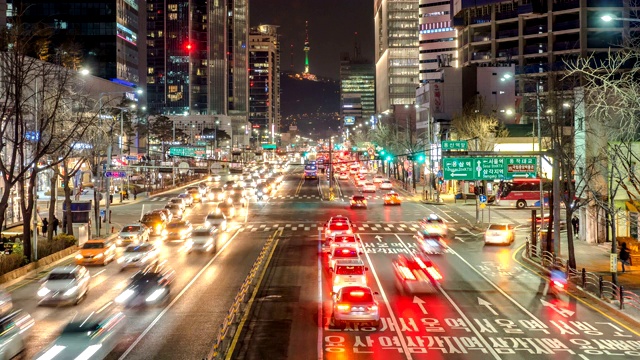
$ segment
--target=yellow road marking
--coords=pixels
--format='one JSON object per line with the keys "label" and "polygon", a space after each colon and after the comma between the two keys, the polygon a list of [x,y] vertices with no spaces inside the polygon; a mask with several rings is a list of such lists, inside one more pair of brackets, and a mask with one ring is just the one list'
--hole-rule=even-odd
{"label": "yellow road marking", "polygon": [[299,193],[303,184],[304,184],[304,172],[303,174],[302,172],[300,181],[296,189],[296,191],[294,195],[297,196]]}

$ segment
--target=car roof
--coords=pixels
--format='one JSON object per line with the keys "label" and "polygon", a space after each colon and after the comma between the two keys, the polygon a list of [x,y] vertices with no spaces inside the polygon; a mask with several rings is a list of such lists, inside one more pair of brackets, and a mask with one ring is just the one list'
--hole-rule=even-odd
{"label": "car roof", "polygon": [[336,265],[353,266],[364,266],[364,262],[360,259],[338,259],[340,260],[336,260]]}
{"label": "car roof", "polygon": [[66,274],[75,272],[79,271],[81,267],[79,266],[61,266],[57,267],[54,267],[50,272],[50,273],[59,274]]}

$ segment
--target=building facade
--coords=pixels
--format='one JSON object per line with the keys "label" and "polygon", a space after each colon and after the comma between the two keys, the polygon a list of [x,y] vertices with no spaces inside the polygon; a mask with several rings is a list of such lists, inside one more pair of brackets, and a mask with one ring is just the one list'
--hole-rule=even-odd
{"label": "building facade", "polygon": [[281,118],[280,107],[280,43],[278,39],[277,26],[271,25],[262,25],[251,28],[249,38],[249,121],[252,126],[252,139],[258,143],[273,143],[275,139],[275,134],[279,132]]}
{"label": "building facade", "polygon": [[21,14],[19,20],[22,24],[30,26],[44,26],[52,31],[51,42],[48,51],[48,61],[60,64],[71,62],[76,66],[89,70],[92,74],[105,79],[120,82],[127,86],[144,84],[145,78],[146,52],[145,15],[144,8],[140,9],[138,1],[111,0],[92,2],[78,0],[60,1],[34,0],[9,0],[8,4],[12,12],[9,17]]}
{"label": "building facade", "polygon": [[419,63],[420,83],[424,84],[430,81],[439,79],[440,75],[438,74],[439,68],[450,66],[457,67],[457,35],[452,23],[451,5],[451,1],[445,0],[419,0]]}
{"label": "building facade", "polygon": [[356,45],[356,52],[353,56],[348,53],[342,53],[340,59],[340,118],[344,126],[364,124],[368,123],[375,114],[375,66],[365,59],[361,59]]}

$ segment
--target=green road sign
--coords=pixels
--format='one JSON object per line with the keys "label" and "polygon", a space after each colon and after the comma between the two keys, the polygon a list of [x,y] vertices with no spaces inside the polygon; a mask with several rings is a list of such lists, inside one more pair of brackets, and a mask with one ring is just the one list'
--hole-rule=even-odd
{"label": "green road sign", "polygon": [[264,143],[266,144],[262,144],[262,148],[265,150],[275,150],[276,148],[276,144],[270,144]]}
{"label": "green road sign", "polygon": [[198,141],[197,140],[196,145],[203,146],[207,146],[207,142],[205,141]]}
{"label": "green road sign", "polygon": [[449,180],[510,180],[514,178],[533,178],[536,176],[537,162],[537,157],[479,157],[475,158],[468,157],[464,158],[443,158],[444,179]]}
{"label": "green road sign", "polygon": [[441,146],[443,151],[454,150],[468,150],[468,143],[465,139],[461,141],[443,141],[441,142]]}
{"label": "green road sign", "polygon": [[169,151],[171,156],[196,157],[206,157],[206,147],[171,147]]}

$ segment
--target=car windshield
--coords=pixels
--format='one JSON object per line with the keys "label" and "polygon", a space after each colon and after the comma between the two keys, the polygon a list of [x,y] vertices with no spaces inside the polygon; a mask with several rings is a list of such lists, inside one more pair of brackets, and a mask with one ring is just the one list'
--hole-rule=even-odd
{"label": "car windshield", "polygon": [[355,249],[347,248],[339,248],[334,251],[333,255],[334,257],[345,258],[357,258],[358,256],[357,252]]}
{"label": "car windshield", "polygon": [[171,210],[179,210],[180,208],[180,206],[176,204],[170,204],[172,205],[168,205],[165,207]]}
{"label": "car windshield", "polygon": [[342,301],[350,303],[369,303],[373,302],[373,297],[371,293],[367,291],[359,290],[354,290],[342,293]]}
{"label": "car windshield", "polygon": [[120,231],[123,232],[136,232],[140,231],[140,226],[126,226]]}
{"label": "car windshield", "polygon": [[87,336],[91,336],[93,332],[94,332],[100,329],[100,322],[96,321],[84,321],[80,322],[71,322],[65,326],[62,332],[64,334],[71,334],[86,333]]}
{"label": "car windshield", "polygon": [[188,195],[186,194],[181,194],[180,193],[179,198],[187,198]]}
{"label": "car windshield", "polygon": [[206,237],[210,235],[210,231],[200,230],[198,231],[194,231],[192,235],[194,237]]}
{"label": "car windshield", "polygon": [[81,247],[84,249],[100,249],[105,247],[105,245],[103,242],[95,243],[91,243],[87,242]]}
{"label": "car windshield", "polygon": [[131,282],[132,284],[138,282],[145,281],[156,281],[163,276],[159,273],[153,272],[139,272],[132,277],[132,281]]}
{"label": "car windshield", "polygon": [[72,273],[50,273],[48,277],[48,280],[71,280],[75,279],[75,275]]}
{"label": "car windshield", "polygon": [[180,204],[182,203],[182,199],[171,199],[170,201],[171,203]]}
{"label": "car windshield", "polygon": [[362,196],[353,196],[353,198],[352,199],[356,201],[362,201],[366,199]]}
{"label": "car windshield", "polygon": [[362,266],[337,266],[336,273],[338,275],[364,275],[364,267]]}
{"label": "car windshield", "polygon": [[142,222],[152,222],[161,221],[162,217],[158,214],[153,214],[155,215],[145,215],[142,220]]}
{"label": "car windshield", "polygon": [[494,224],[490,225],[489,230],[498,230],[502,231],[507,230],[507,225],[503,225]]}
{"label": "car windshield", "polygon": [[180,222],[171,223],[166,227],[171,228],[178,228],[187,227],[187,223],[185,222],[180,221]]}
{"label": "car windshield", "polygon": [[125,251],[128,252],[146,252],[151,250],[151,245],[147,244],[143,244],[141,245],[131,245],[127,247]]}
{"label": "car windshield", "polygon": [[224,215],[221,213],[212,213],[208,214],[206,219],[208,220],[219,219],[224,219]]}

